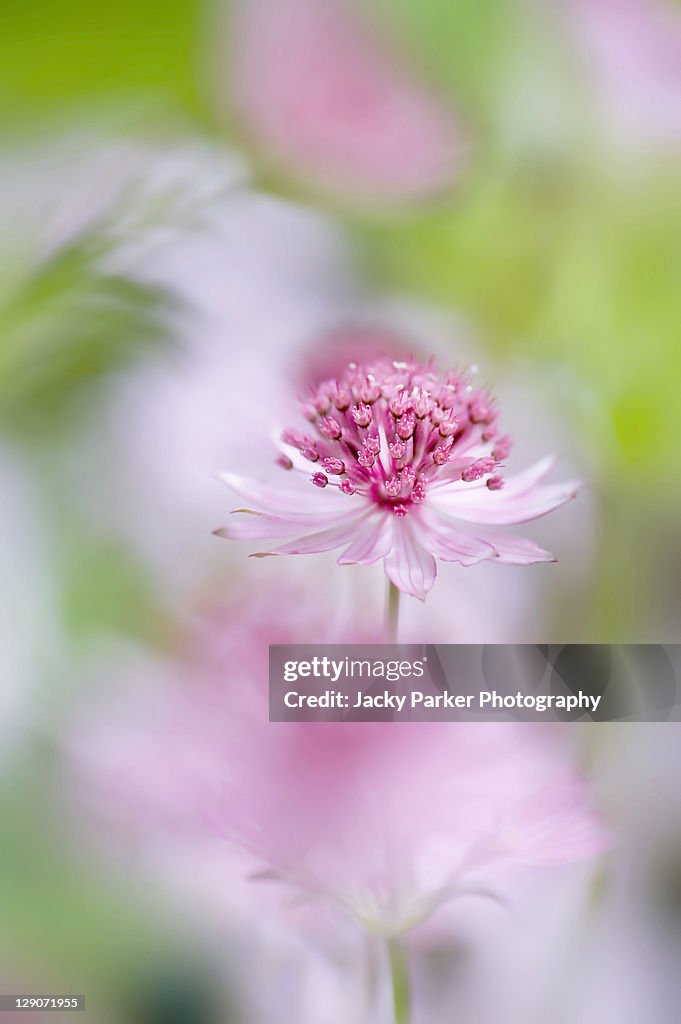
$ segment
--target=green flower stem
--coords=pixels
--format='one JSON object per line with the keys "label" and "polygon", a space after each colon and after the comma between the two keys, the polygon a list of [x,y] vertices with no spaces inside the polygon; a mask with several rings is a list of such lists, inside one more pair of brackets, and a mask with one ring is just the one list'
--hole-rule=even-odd
{"label": "green flower stem", "polygon": [[386,643],[396,643],[398,634],[400,591],[390,580],[388,585],[385,626]]}
{"label": "green flower stem", "polygon": [[409,1024],[410,1014],[410,991],[407,959],[403,945],[398,939],[392,939],[387,942],[391,977],[394,1011],[394,1018],[395,1024]]}

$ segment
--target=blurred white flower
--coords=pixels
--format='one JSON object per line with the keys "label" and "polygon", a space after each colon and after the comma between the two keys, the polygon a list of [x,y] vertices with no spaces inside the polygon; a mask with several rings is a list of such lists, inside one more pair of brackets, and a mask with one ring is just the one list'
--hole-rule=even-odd
{"label": "blurred white flower", "polygon": [[566,26],[581,54],[587,89],[591,89],[592,102],[601,115],[600,127],[607,140],[641,154],[681,150],[681,11],[674,0],[559,0]]}

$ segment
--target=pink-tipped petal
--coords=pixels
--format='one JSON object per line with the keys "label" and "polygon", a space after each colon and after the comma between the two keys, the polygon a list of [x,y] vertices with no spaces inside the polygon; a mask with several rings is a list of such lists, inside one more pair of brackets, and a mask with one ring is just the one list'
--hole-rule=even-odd
{"label": "pink-tipped petal", "polygon": [[384,562],[385,572],[393,584],[401,591],[423,600],[433,586],[437,572],[435,559],[414,537],[411,523],[406,519],[396,519],[393,524],[393,545]]}

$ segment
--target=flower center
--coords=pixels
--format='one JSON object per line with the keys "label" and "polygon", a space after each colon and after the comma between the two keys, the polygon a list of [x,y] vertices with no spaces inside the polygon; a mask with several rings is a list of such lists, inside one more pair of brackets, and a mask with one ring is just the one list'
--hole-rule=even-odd
{"label": "flower center", "polygon": [[[323,382],[302,405],[302,411],[315,433],[285,430],[281,440],[311,464],[311,482],[318,487],[336,486],[344,494],[360,494],[401,518],[427,499],[428,491],[439,484],[459,480],[467,484],[483,480],[489,489],[497,490],[504,485],[498,470],[510,451],[511,439],[499,436],[496,407],[488,392],[473,387],[470,373],[452,370],[441,376],[432,365],[379,359],[363,366],[352,363],[338,379]],[[286,455],[277,460],[283,468],[293,468],[293,461]]]}

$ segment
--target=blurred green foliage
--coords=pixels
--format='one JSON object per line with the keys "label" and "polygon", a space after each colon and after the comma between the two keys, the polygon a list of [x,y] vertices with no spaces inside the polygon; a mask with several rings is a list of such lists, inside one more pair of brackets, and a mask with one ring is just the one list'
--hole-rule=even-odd
{"label": "blurred green foliage", "polygon": [[64,623],[69,635],[76,641],[84,641],[93,636],[103,633],[121,633],[149,641],[157,639],[162,631],[158,600],[140,562],[128,548],[117,538],[93,531],[86,523],[80,523],[80,530],[73,530],[77,520],[77,510],[70,521],[69,528],[60,532],[57,543],[60,578],[62,582]]}
{"label": "blurred green foliage", "polygon": [[528,23],[515,0],[458,0],[454,3],[450,0],[373,0],[367,6],[391,28],[396,42],[401,45],[410,60],[420,62],[463,109],[480,115],[496,105],[500,87],[507,75]]}
{"label": "blurred green foliage", "polygon": [[0,130],[7,132],[30,127],[30,121],[63,116],[72,108],[92,109],[115,102],[129,104],[133,110],[152,102],[162,109],[193,115],[201,114],[199,33],[202,5],[194,0],[120,0],[95,3],[83,0],[5,0],[0,7]]}
{"label": "blurred green foliage", "polygon": [[631,467],[654,480],[676,457],[676,439],[681,429],[681,407],[675,398],[681,379],[681,349],[678,332],[681,321],[681,241],[678,188],[664,175],[653,180],[619,183],[575,178],[557,168],[540,173],[521,169],[468,183],[452,208],[442,209],[409,223],[375,226],[364,231],[368,262],[385,284],[411,290],[466,314],[500,356],[524,356],[571,365],[601,406],[613,430],[590,435],[589,443],[612,461],[609,470],[627,473]]}
{"label": "blurred green foliage", "polygon": [[[85,857],[74,859],[73,842],[68,833],[69,824],[45,790],[42,770],[49,776],[50,754],[44,750],[34,752],[31,770],[14,779],[11,789],[0,789],[0,813],[4,822],[11,822],[11,828],[3,828],[3,840],[0,844],[0,947],[10,940],[12,957],[38,972],[34,980],[40,982],[41,964],[49,964],[49,977],[43,980],[63,990],[86,994],[86,1009],[99,1020],[130,1021],[133,1007],[148,1006],[147,1012],[135,1015],[140,1024],[156,1022],[148,990],[150,978],[174,977],[194,978],[197,985],[203,980],[201,1006],[207,1006],[210,992],[195,950],[191,948],[191,931],[138,881],[122,870],[117,874],[114,857],[105,875],[90,865]],[[175,1019],[186,1024],[213,1019],[206,1010],[202,1016],[181,1016]]]}
{"label": "blurred green foliage", "polygon": [[167,335],[161,316],[167,305],[167,296],[159,289],[101,269],[102,246],[94,235],[77,239],[44,258],[17,279],[15,267],[10,281],[6,281],[0,270],[0,424],[4,430],[38,433],[53,430],[57,420],[67,414],[84,389],[121,367]]}

